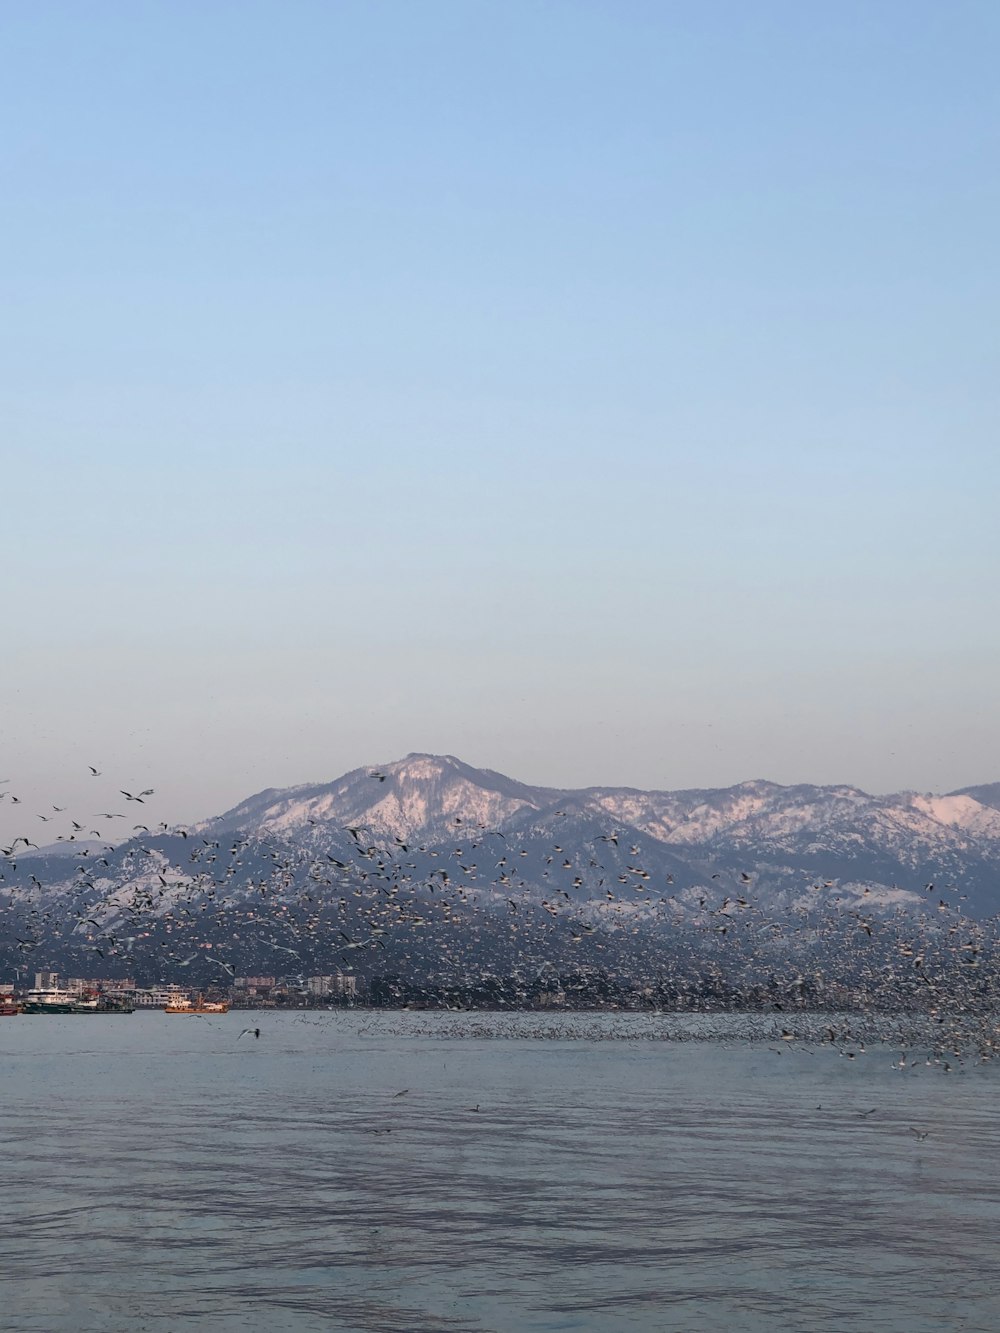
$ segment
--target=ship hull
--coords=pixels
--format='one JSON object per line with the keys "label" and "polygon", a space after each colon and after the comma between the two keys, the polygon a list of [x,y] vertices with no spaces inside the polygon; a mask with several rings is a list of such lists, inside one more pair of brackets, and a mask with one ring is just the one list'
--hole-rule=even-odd
{"label": "ship hull", "polygon": [[22,1013],[30,1015],[43,1014],[74,1014],[86,1012],[96,1012],[91,1009],[83,1009],[73,1004],[49,1003],[38,1003],[26,1001],[22,1008]]}

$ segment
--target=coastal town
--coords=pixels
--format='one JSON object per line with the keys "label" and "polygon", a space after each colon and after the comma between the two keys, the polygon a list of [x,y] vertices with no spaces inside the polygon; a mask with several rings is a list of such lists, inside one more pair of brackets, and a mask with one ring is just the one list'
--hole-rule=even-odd
{"label": "coastal town", "polygon": [[64,977],[52,970],[35,971],[32,984],[0,983],[0,1016],[66,1013],[129,1013],[158,1010],[170,1014],[225,1012],[232,1010],[276,1010],[356,1008],[518,1010],[544,1009],[697,1012],[854,1009],[872,1007],[873,996],[853,987],[825,983],[816,977],[770,978],[767,984],[746,989],[726,983],[721,976],[708,972],[696,976],[664,975],[652,980],[635,980],[592,967],[563,972],[544,964],[532,978],[488,974],[431,984],[415,982],[397,974],[362,976],[340,971],[309,976],[248,975],[234,977],[230,986],[209,985],[198,987],[174,981],[140,986],[132,979]]}
{"label": "coastal town", "polygon": [[161,1010],[168,1013],[226,1012],[231,1009],[276,1008],[302,1008],[353,1003],[357,996],[357,978],[341,973],[288,980],[271,976],[236,977],[230,988],[211,987],[200,991],[179,983],[139,986],[131,979],[63,978],[53,970],[36,971],[33,986],[22,988],[13,983],[0,983],[0,1015],[76,1013],[130,1013],[140,1010]]}

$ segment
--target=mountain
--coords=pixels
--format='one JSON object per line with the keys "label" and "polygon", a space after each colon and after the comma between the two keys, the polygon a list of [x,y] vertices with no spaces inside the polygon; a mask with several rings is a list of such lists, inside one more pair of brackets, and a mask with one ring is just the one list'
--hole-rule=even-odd
{"label": "mountain", "polygon": [[543,837],[559,831],[576,846],[615,829],[633,841],[641,836],[657,856],[697,883],[714,872],[751,873],[759,893],[773,892],[818,876],[869,889],[867,896],[894,903],[906,894],[918,901],[928,883],[960,889],[985,914],[1000,908],[1000,892],[995,873],[1000,855],[1000,783],[939,796],[909,792],[877,797],[852,786],[781,785],[756,779],[729,788],[659,791],[596,786],[577,790],[526,785],[490,770],[472,768],[453,756],[415,755],[375,768],[354,770],[332,783],[263,792],[196,828],[201,835],[237,833],[276,837],[317,850],[348,827],[363,828],[368,836],[434,845],[454,841],[470,830],[533,831]]}
{"label": "mountain", "polygon": [[828,948],[860,934],[868,942],[878,926],[886,940],[925,918],[936,938],[953,925],[952,938],[1000,911],[1000,783],[940,795],[910,792],[878,796],[848,785],[784,785],[756,779],[723,789],[648,791],[621,787],[551,788],[526,784],[451,756],[413,754],[384,766],[354,770],[329,783],[265,790],[190,829],[147,828],[120,846],[26,849],[6,857],[0,895],[0,965],[53,962],[93,972],[94,954],[137,970],[189,968],[192,980],[220,980],[236,971],[328,971],[335,967],[433,974],[487,967],[499,971],[569,960],[646,974],[693,950],[704,960],[723,951],[743,969]]}
{"label": "mountain", "polygon": [[472,768],[453,756],[414,754],[381,768],[353,770],[332,783],[262,791],[220,816],[196,826],[199,833],[256,832],[291,837],[305,844],[320,842],[330,827],[341,828],[362,822],[374,833],[426,840],[452,836],[456,821],[496,826],[524,808],[540,809],[559,801],[562,791],[524,785],[493,771]]}

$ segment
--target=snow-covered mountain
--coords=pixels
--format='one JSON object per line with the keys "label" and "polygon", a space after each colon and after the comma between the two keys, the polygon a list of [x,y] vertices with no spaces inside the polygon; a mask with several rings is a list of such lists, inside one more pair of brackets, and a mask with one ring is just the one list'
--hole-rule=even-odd
{"label": "snow-covered mountain", "polygon": [[262,791],[220,816],[196,826],[199,833],[247,831],[293,839],[308,844],[322,842],[331,827],[339,829],[362,824],[375,835],[425,841],[452,837],[456,828],[466,824],[496,827],[525,808],[540,810],[558,801],[564,794],[556,790],[527,786],[490,770],[474,769],[453,756],[415,754],[381,767],[353,770],[332,783]]}
{"label": "snow-covered mountain", "polygon": [[0,949],[12,960],[90,949],[135,958],[144,947],[182,968],[203,949],[222,966],[274,972],[282,963],[328,970],[366,941],[383,965],[423,967],[488,955],[494,962],[565,949],[579,958],[590,948],[628,968],[640,952],[647,961],[681,930],[703,928],[729,936],[726,915],[713,925],[712,913],[743,912],[745,922],[799,922],[832,912],[855,929],[908,914],[945,913],[940,921],[1000,914],[1000,783],[940,795],[911,792],[875,796],[850,786],[785,786],[757,779],[724,789],[653,791],[608,787],[567,789],[531,786],[449,756],[413,754],[392,763],[353,771],[330,783],[266,790],[190,829],[147,829],[115,849],[78,846],[72,858],[24,848],[0,865]]}
{"label": "snow-covered mountain", "polygon": [[641,834],[686,862],[723,860],[753,874],[763,889],[767,875],[761,865],[789,863],[826,876],[842,877],[845,869],[866,883],[920,892],[936,879],[956,885],[966,879],[984,908],[1000,905],[1000,885],[994,902],[992,895],[994,869],[1000,865],[1000,783],[941,795],[907,792],[878,797],[851,786],[786,786],[755,779],[729,788],[662,791],[596,787],[574,790],[529,786],[490,770],[472,768],[453,756],[414,754],[390,764],[352,771],[333,783],[262,792],[197,829],[214,836],[236,832],[277,837],[316,849],[348,827],[363,828],[367,835],[432,845],[455,840],[468,830],[567,829],[567,821],[587,832]]}

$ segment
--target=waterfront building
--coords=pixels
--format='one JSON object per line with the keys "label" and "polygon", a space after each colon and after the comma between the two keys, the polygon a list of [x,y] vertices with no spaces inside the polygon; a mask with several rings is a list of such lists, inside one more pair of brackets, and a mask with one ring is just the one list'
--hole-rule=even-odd
{"label": "waterfront building", "polygon": [[168,984],[146,988],[136,988],[132,993],[132,1001],[137,1008],[163,1008],[179,999],[189,998],[190,994],[189,988],[176,984]]}
{"label": "waterfront building", "polygon": [[68,978],[65,983],[65,989],[76,994],[82,994],[86,992],[99,993],[120,996],[129,995],[136,990],[134,979],[115,980],[98,978]]}
{"label": "waterfront building", "polygon": [[337,997],[352,998],[356,996],[357,990],[357,980],[355,976],[339,972],[335,974],[314,976],[307,978],[306,987],[308,995],[312,998],[322,998]]}

